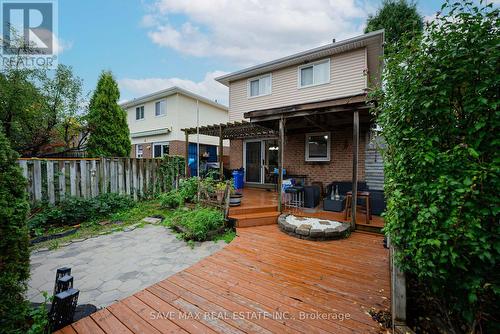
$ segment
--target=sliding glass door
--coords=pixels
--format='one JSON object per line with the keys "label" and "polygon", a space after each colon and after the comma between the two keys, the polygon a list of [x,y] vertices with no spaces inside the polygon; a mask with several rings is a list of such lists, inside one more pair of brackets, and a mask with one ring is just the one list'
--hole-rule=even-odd
{"label": "sliding glass door", "polygon": [[261,183],[262,175],[261,160],[262,152],[261,141],[249,141],[245,143],[246,152],[245,153],[245,168],[246,182]]}
{"label": "sliding glass door", "polygon": [[244,148],[245,168],[246,182],[257,183],[263,183],[272,184],[276,182],[274,175],[274,171],[278,168],[278,141],[275,139],[265,139],[263,140],[250,140],[245,142]]}

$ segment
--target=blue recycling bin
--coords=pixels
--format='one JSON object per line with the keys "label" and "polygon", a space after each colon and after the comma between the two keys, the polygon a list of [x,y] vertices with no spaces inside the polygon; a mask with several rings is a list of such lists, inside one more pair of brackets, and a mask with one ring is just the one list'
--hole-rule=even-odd
{"label": "blue recycling bin", "polygon": [[244,185],[244,169],[236,169],[238,170],[233,170],[232,174],[233,178],[233,182],[234,188],[235,190],[239,190],[243,189]]}

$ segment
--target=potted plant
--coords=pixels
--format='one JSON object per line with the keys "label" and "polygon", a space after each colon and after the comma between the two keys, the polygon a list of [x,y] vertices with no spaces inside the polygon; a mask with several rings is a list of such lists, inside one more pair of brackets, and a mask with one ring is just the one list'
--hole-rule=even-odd
{"label": "potted plant", "polygon": [[226,187],[226,183],[224,182],[218,182],[215,187],[216,189],[216,193],[218,203],[223,201],[224,194]]}
{"label": "potted plant", "polygon": [[230,201],[230,206],[237,206],[241,205],[241,198],[244,196],[240,193],[237,193],[234,188],[234,184],[235,183],[231,182]]}

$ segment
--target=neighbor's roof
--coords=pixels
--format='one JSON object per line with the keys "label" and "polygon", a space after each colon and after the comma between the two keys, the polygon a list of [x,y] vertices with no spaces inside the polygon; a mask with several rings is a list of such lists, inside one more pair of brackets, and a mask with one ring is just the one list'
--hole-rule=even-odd
{"label": "neighbor's roof", "polygon": [[218,103],[207,98],[191,92],[179,87],[176,86],[149,94],[121,103],[120,106],[123,108],[128,108],[143,104],[148,102],[166,97],[171,95],[178,94],[184,95],[191,98],[195,99],[221,109],[228,111],[228,107],[224,105]]}
{"label": "neighbor's roof", "polygon": [[288,56],[271,61],[222,76],[216,78],[217,81],[227,86],[229,85],[229,82],[254,76],[286,67],[309,62],[320,58],[329,56],[366,46],[368,41],[376,38],[380,39],[380,44],[382,45],[384,41],[384,30],[382,29],[341,41],[329,44]]}

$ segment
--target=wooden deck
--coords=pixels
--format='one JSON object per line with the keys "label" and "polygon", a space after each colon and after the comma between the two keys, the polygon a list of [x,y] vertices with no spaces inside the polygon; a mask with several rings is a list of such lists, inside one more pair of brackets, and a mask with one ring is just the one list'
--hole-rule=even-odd
{"label": "wooden deck", "polygon": [[191,267],[71,325],[56,333],[96,334],[103,333],[360,333],[378,333],[381,327],[366,313],[370,308],[387,309],[390,304],[389,298],[390,288],[388,251],[382,247],[382,236],[356,231],[347,239],[334,241],[318,242],[297,239],[281,233],[276,225],[237,229],[238,237],[222,250],[204,259]]}
{"label": "wooden deck", "polygon": [[[241,206],[230,208],[229,216],[238,220],[237,227],[246,227],[260,225],[276,224],[278,214],[278,196],[275,191],[262,189],[248,188],[244,188]],[[334,212],[322,210],[322,202],[315,208],[294,209],[286,212],[299,216],[303,216],[340,221],[345,222],[350,222],[350,217],[344,219],[344,212]],[[372,215],[372,219],[367,222],[365,214],[358,210],[356,220],[357,228],[373,232],[379,232],[384,226],[384,221],[382,217]]]}

